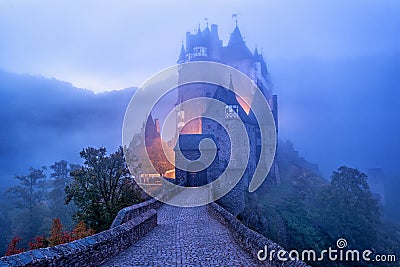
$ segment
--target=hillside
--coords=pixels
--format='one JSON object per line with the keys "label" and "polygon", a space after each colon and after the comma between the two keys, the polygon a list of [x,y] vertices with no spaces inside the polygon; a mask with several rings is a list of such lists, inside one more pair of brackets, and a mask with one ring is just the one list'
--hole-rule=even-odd
{"label": "hillside", "polygon": [[134,91],[133,88],[96,94],[91,91],[77,88],[68,83],[52,79],[27,75],[19,75],[0,71],[0,98],[3,102],[0,106],[0,124],[2,125],[0,133],[0,176],[2,181],[0,185],[0,191],[4,190],[13,180],[15,174],[25,173],[30,166],[38,167],[44,165],[48,165],[62,159],[72,162],[80,163],[79,153],[83,147],[92,146],[104,146],[113,151],[121,144],[121,136],[122,122],[126,107]]}

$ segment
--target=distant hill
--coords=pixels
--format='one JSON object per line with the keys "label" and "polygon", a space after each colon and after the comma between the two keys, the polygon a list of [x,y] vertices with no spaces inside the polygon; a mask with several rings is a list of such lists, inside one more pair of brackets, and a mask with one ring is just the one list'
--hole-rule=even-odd
{"label": "distant hill", "polygon": [[115,150],[121,143],[121,130],[125,110],[134,92],[135,88],[96,94],[91,91],[77,88],[66,82],[34,76],[13,74],[0,71],[0,97],[1,101],[0,110],[0,190],[5,189],[9,183],[13,181],[14,174],[22,174],[28,171],[29,166],[38,167],[51,164],[62,159],[72,162],[80,163],[79,153],[83,147],[92,146],[104,146],[111,151]]}

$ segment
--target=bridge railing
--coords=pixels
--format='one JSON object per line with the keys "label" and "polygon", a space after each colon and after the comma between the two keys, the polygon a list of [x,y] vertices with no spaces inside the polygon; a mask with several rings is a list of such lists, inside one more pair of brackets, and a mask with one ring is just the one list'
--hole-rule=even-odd
{"label": "bridge railing", "polygon": [[170,190],[160,193],[156,198],[152,198],[144,202],[124,208],[123,209],[119,211],[112,224],[110,228],[112,228],[111,229],[128,221],[136,217],[137,216],[146,212],[153,209],[155,210],[159,208],[163,203],[159,200],[165,199],[171,197],[177,193],[179,191],[175,190]]}
{"label": "bridge railing", "polygon": [[[227,228],[230,232],[236,241],[241,247],[247,251],[258,261],[258,252],[265,249],[267,246],[267,251],[271,252],[273,251],[277,252],[283,250],[281,251],[285,251],[285,255],[279,255],[288,259],[289,259],[288,255],[289,253],[280,246],[262,235],[250,229],[242,223],[230,213],[220,206],[214,202],[213,202],[208,205],[208,210],[210,214]],[[278,259],[277,254],[279,253],[275,253],[272,258],[272,260],[268,257],[263,261],[259,261],[261,265],[268,266],[272,266],[281,267],[285,266],[289,267],[310,267],[305,262],[298,260],[294,260],[283,261]]]}
{"label": "bridge railing", "polygon": [[0,266],[90,266],[98,266],[112,257],[115,256],[137,241],[153,228],[157,225],[157,212],[153,209],[149,209],[126,222],[113,228],[85,238],[52,247],[37,249],[10,256],[0,258]]}
{"label": "bridge railing", "polygon": [[157,199],[153,199],[122,209],[115,218],[110,229],[88,237],[71,242],[51,247],[33,250],[10,256],[0,257],[0,267],[15,266],[98,266],[115,256],[130,246],[141,238],[157,225],[157,213],[156,209],[163,204],[158,199],[167,198],[177,193],[170,191],[158,196]]}

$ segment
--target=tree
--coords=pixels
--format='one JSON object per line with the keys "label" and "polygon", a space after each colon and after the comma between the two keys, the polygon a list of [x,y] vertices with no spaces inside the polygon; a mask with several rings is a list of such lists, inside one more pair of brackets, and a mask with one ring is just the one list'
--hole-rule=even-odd
{"label": "tree", "polygon": [[79,169],[72,172],[73,179],[71,185],[66,187],[67,199],[67,203],[73,200],[77,206],[77,211],[74,216],[75,220],[79,221],[83,220],[88,226],[97,232],[108,229],[119,210],[127,206],[137,203],[141,200],[141,193],[137,185],[130,175],[125,161],[122,147],[119,147],[117,151],[107,156],[105,147],[95,148],[89,147],[81,151],[80,156],[85,160],[83,166]]}
{"label": "tree", "polygon": [[54,218],[53,221],[50,238],[48,238],[49,244],[49,246],[54,246],[68,242],[72,241],[70,235],[67,231],[64,231],[64,227],[61,222],[59,218]]}
{"label": "tree", "polygon": [[56,162],[49,167],[54,171],[50,175],[52,179],[51,183],[52,187],[51,191],[49,192],[50,208],[52,215],[52,217],[56,217],[63,221],[67,228],[71,228],[73,223],[72,218],[76,208],[73,202],[66,204],[66,196],[65,189],[71,182],[72,178],[70,175],[71,172],[77,170],[81,166],[74,164],[69,164],[66,160],[63,160]]}
{"label": "tree", "polygon": [[40,248],[44,248],[48,246],[48,242],[45,236],[38,236],[36,237],[35,237],[34,241],[28,243],[29,250],[39,249]]}
{"label": "tree", "polygon": [[374,245],[376,238],[377,227],[380,222],[381,214],[381,210],[377,200],[371,194],[367,181],[367,175],[353,168],[342,166],[338,170],[333,172],[330,185],[323,189],[319,198],[319,204],[318,220],[321,226],[329,235],[333,241],[339,238],[345,238],[348,242],[350,246],[362,249],[369,248]]}
{"label": "tree", "polygon": [[21,237],[17,236],[15,236],[11,241],[9,245],[8,246],[7,250],[5,254],[5,256],[9,256],[20,253],[24,252],[25,250],[21,248],[18,248],[18,245],[21,240]]}
{"label": "tree", "polygon": [[75,240],[87,237],[92,235],[95,233],[93,229],[89,228],[87,228],[85,223],[84,221],[80,221],[75,227],[71,233],[71,237],[74,241]]}
{"label": "tree", "polygon": [[22,236],[26,241],[39,234],[38,232],[47,211],[45,202],[46,198],[46,176],[44,172],[45,166],[40,169],[35,169],[31,167],[28,175],[18,175],[14,177],[18,180],[18,184],[9,188],[6,192],[7,197],[12,201],[14,208],[10,213],[13,234]]}

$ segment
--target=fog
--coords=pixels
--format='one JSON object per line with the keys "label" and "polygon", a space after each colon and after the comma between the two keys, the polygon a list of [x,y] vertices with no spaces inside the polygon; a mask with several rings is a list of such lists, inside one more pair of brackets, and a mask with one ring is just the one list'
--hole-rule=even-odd
{"label": "fog", "polygon": [[12,74],[0,71],[0,97],[3,101],[0,110],[0,120],[1,126],[0,138],[1,142],[0,151],[0,172],[1,182],[0,189],[5,189],[13,180],[14,175],[25,174],[30,166],[37,168],[44,165],[48,166],[59,160],[64,159],[74,163],[81,163],[79,152],[86,146],[105,146],[113,152],[121,143],[121,126],[126,107],[134,91],[134,88],[109,93],[95,94],[90,91],[76,88],[67,83],[33,76]]}
{"label": "fog", "polygon": [[226,42],[235,25],[232,14],[237,12],[239,26],[251,51],[257,45],[263,52],[267,59],[274,58],[296,59],[304,57],[314,57],[320,59],[352,58],[362,56],[391,55],[395,52],[399,52],[400,20],[399,14],[400,2],[394,0],[384,1],[365,0],[345,1],[294,0],[282,1],[241,1],[206,0],[189,4],[185,1],[120,1],[112,3],[108,1],[83,1],[72,3],[66,0],[58,1],[41,0],[37,1],[0,1],[0,34],[2,41],[0,45],[0,68],[13,72],[37,74],[70,82],[77,87],[88,88],[97,91],[119,89],[139,85],[151,75],[175,63],[179,54],[180,45],[185,36],[185,32],[197,29],[199,24],[203,29],[206,25],[205,17],[211,23],[219,24],[220,37]]}
{"label": "fog", "polygon": [[26,172],[29,166],[49,165],[61,159],[80,163],[79,152],[83,147],[105,145],[111,152],[120,144],[123,115],[133,89],[97,94],[93,93],[138,86],[148,77],[176,62],[185,33],[206,25],[204,18],[219,25],[220,36],[226,43],[235,24],[230,15],[237,13],[239,26],[251,51],[256,46],[263,51],[279,103],[279,135],[282,140],[290,139],[300,154],[310,161],[318,164],[324,177],[328,179],[332,171],[344,164],[362,170],[373,167],[383,167],[386,177],[387,189],[393,208],[400,205],[396,192],[399,187],[398,152],[400,148],[400,90],[397,76],[400,70],[400,1],[322,1],[316,0],[300,1],[237,1],[229,4],[225,1],[207,1],[189,3],[185,1],[153,1],[149,3],[134,1],[121,1],[111,4],[107,1],[86,1],[72,4],[68,1],[0,1],[0,68],[4,70],[0,74],[0,130],[0,173],[2,190],[12,181],[14,175]]}

